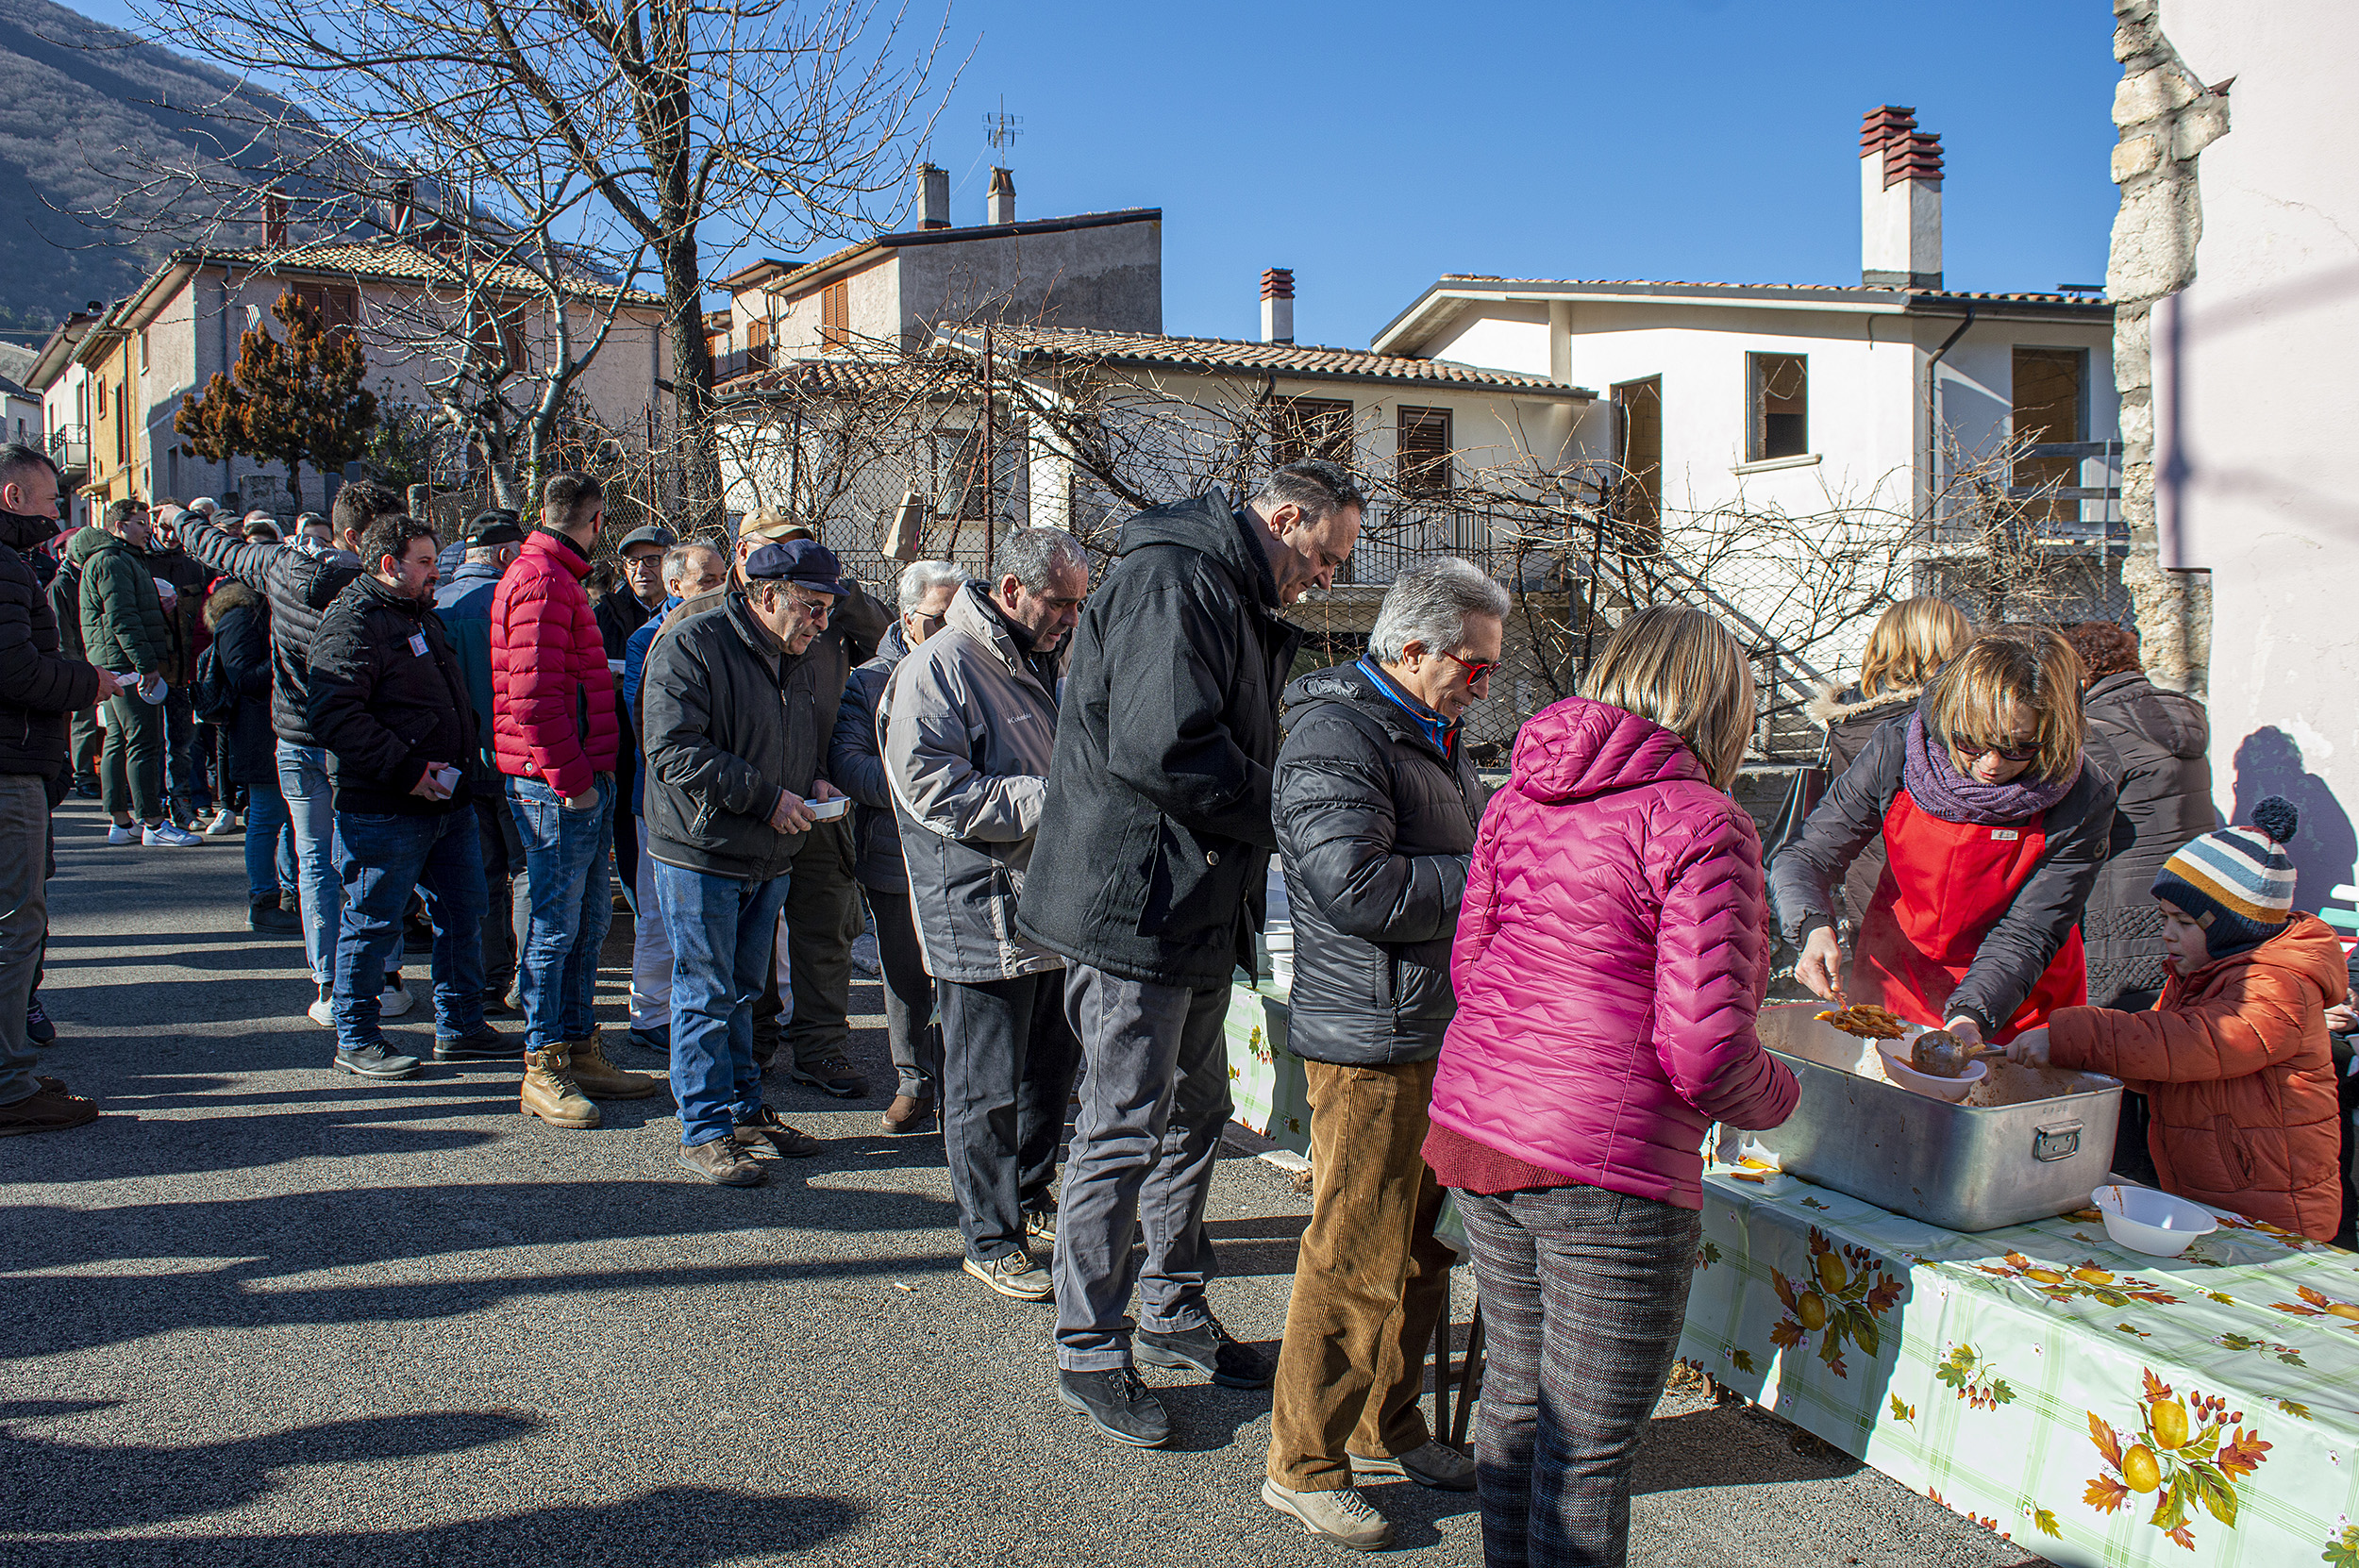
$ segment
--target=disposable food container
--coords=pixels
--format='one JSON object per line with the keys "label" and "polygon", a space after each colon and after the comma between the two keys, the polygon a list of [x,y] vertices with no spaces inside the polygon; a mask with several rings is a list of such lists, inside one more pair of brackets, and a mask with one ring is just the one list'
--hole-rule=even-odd
{"label": "disposable food container", "polygon": [[2084,1208],[2108,1175],[2122,1088],[2119,1080],[2105,1076],[1994,1062],[1962,1103],[1952,1104],[1859,1074],[1865,1043],[1815,1019],[1818,1003],[1765,1007],[1758,1025],[1762,1040],[1795,1074],[1801,1088],[1797,1109],[1783,1126],[1754,1135],[1785,1172],[1909,1217],[1962,1233],[1989,1230]]}
{"label": "disposable food container", "polygon": [[2208,1209],[2171,1194],[2143,1187],[2110,1185],[2097,1188],[2090,1201],[2099,1210],[2109,1237],[2116,1243],[2141,1253],[2160,1257],[2178,1257],[2193,1241],[2217,1229],[2218,1222]]}

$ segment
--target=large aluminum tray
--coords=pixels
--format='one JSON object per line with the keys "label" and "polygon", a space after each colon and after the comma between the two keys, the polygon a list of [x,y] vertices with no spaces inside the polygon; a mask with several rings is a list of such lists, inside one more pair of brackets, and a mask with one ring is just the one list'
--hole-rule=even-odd
{"label": "large aluminum tray", "polygon": [[1994,1229],[2080,1209],[2106,1179],[2116,1128],[2122,1083],[2103,1075],[2020,1068],[1994,1060],[1990,1080],[1961,1105],[1947,1103],[1850,1072],[1868,1043],[1816,1020],[1817,1003],[1765,1007],[1760,1019],[1760,1037],[1795,1073],[1801,1088],[1797,1109],[1782,1126],[1753,1135],[1787,1172],[1892,1211],[1962,1233]]}

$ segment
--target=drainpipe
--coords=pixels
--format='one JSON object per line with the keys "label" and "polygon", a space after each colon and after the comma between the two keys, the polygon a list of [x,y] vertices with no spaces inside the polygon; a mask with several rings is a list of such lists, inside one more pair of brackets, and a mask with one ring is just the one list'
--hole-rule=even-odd
{"label": "drainpipe", "polygon": [[1965,317],[1956,329],[1947,337],[1930,358],[1928,363],[1927,410],[1928,427],[1925,472],[1927,488],[1926,502],[1929,523],[1932,521],[1930,515],[1931,504],[1935,488],[1935,470],[1938,459],[1938,368],[1945,356],[1972,325],[1975,318],[1975,302],[1967,300],[1965,307]]}

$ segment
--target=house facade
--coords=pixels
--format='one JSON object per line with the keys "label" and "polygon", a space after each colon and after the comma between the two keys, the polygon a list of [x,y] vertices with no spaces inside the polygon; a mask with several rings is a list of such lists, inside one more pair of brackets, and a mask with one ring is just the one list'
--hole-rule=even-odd
{"label": "house facade", "polygon": [[[318,309],[328,324],[359,333],[370,364],[366,383],[383,405],[427,407],[441,365],[424,346],[452,288],[452,265],[427,242],[399,237],[364,243],[321,243],[276,249],[177,252],[132,295],[96,312],[79,314],[52,335],[33,371],[56,431],[71,454],[88,457],[70,475],[80,497],[97,506],[125,497],[159,500],[237,493],[248,505],[325,509],[343,476],[304,472],[300,495],[289,490],[284,466],[243,456],[214,462],[183,452],[172,424],[183,399],[235,365],[243,332],[259,325],[284,340],[271,308],[289,289]],[[585,404],[627,432],[647,427],[670,363],[657,295],[605,292],[568,304],[569,328],[577,345],[586,344],[610,314],[612,328],[577,386]],[[527,366],[547,361],[555,323],[530,275],[520,273],[489,294],[505,313],[504,339],[511,359]]]}

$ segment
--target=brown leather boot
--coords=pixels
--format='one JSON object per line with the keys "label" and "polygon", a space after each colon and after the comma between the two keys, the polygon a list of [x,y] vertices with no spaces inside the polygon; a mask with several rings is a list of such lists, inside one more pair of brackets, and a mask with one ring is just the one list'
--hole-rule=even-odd
{"label": "brown leather boot", "polygon": [[594,1128],[601,1124],[600,1110],[584,1095],[572,1072],[566,1048],[562,1044],[528,1054],[520,1092],[519,1110],[522,1114],[538,1116],[550,1126],[568,1128]]}
{"label": "brown leather boot", "polygon": [[570,1055],[572,1075],[583,1093],[594,1099],[633,1099],[654,1095],[659,1086],[658,1080],[647,1075],[620,1069],[612,1065],[604,1056],[600,1029],[594,1026],[588,1039],[561,1043]]}

